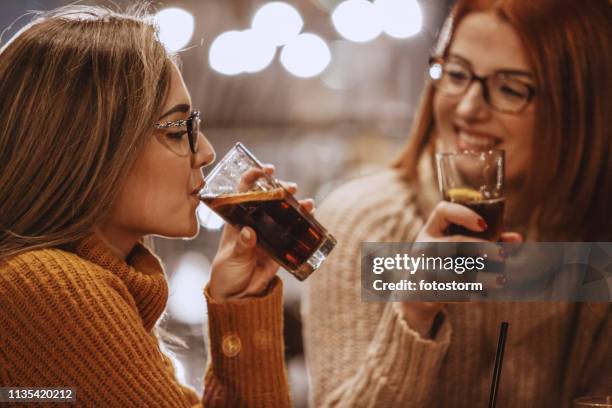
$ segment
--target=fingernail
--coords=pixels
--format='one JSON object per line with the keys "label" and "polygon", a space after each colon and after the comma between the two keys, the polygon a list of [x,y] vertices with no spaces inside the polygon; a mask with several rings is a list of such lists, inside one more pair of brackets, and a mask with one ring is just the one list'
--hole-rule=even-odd
{"label": "fingernail", "polygon": [[507,282],[507,280],[505,276],[503,275],[501,275],[496,278],[496,283],[499,285],[505,285]]}
{"label": "fingernail", "polygon": [[478,222],[477,220],[478,225],[483,231],[487,229],[489,227],[483,218],[478,218]]}
{"label": "fingernail", "polygon": [[499,250],[499,255],[503,258],[507,258],[508,256],[508,255],[504,248],[502,246]]}
{"label": "fingernail", "polygon": [[244,241],[248,241],[250,239],[251,235],[250,231],[246,228],[243,228],[240,235],[241,235],[241,237]]}

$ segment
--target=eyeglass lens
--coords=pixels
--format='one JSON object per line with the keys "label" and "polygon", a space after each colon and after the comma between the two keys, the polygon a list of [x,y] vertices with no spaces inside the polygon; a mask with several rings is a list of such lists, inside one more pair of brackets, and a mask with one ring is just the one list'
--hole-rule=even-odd
{"label": "eyeglass lens", "polygon": [[[530,96],[530,91],[529,86],[522,82],[509,76],[503,74],[499,75],[494,74],[486,77],[480,81],[485,88],[483,91],[486,101],[493,107],[500,110],[509,111],[519,111],[529,102]],[[461,64],[452,61],[439,64],[438,62],[435,70],[430,69],[430,73],[437,73],[436,77],[431,76],[436,82],[436,86],[445,93],[452,95],[459,95],[466,91],[474,80],[479,80],[469,69]]]}
{"label": "eyeglass lens", "polygon": [[193,112],[190,118],[187,123],[188,133],[190,146],[192,153],[197,153],[198,149],[198,144],[200,125],[200,118],[199,113]]}

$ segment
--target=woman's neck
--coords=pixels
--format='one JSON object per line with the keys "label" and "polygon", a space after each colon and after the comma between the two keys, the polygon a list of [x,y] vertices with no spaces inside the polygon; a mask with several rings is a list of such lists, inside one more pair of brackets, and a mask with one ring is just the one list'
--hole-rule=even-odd
{"label": "woman's neck", "polygon": [[121,259],[125,260],[138,242],[141,236],[132,232],[127,231],[120,227],[109,224],[103,224],[94,228],[94,231],[115,255]]}

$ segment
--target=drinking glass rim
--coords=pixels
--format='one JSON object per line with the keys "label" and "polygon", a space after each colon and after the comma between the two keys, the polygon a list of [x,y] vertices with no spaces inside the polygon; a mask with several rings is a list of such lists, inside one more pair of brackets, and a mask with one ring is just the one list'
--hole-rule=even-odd
{"label": "drinking glass rim", "polygon": [[263,168],[263,164],[240,142],[236,142],[233,147],[229,149],[223,157],[216,163],[205,177],[205,182],[209,183],[212,178],[216,176],[221,169],[224,162],[229,159],[231,151],[236,149],[241,151],[250,159],[260,168]]}
{"label": "drinking glass rim", "polygon": [[[233,147],[229,149],[226,153],[212,168],[204,178],[204,186],[200,191],[200,197],[204,196],[203,192],[208,189],[212,179],[217,176],[223,167],[223,164],[229,160],[233,153],[238,152],[244,154],[247,158],[253,162],[255,168],[263,169],[264,167],[263,163],[241,142],[236,142]],[[264,178],[274,187],[284,188],[278,179],[265,173],[261,176]]]}

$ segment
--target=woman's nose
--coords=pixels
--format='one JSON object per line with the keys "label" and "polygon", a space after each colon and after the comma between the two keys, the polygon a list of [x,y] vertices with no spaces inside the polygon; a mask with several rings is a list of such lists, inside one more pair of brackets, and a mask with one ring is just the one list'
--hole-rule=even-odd
{"label": "woman's nose", "polygon": [[484,97],[484,90],[482,86],[478,81],[474,81],[469,87],[458,103],[456,110],[458,115],[467,120],[472,119],[486,119],[490,115],[490,111]]}
{"label": "woman's nose", "polygon": [[198,150],[196,154],[192,155],[193,159],[193,168],[199,168],[204,167],[214,162],[215,158],[215,153],[214,149],[208,140],[202,132],[198,132]]}

